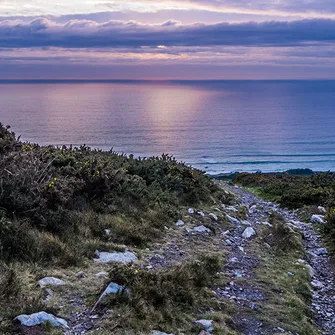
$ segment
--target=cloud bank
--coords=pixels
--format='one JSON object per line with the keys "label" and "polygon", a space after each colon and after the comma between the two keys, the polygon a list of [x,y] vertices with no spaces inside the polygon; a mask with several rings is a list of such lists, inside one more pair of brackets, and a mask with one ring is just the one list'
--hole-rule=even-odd
{"label": "cloud bank", "polygon": [[57,23],[44,18],[25,23],[18,20],[0,22],[0,47],[7,48],[50,47],[75,48],[134,48],[163,46],[167,47],[178,46],[190,47],[195,46],[203,47],[228,46],[304,46],[308,45],[334,43],[335,39],[335,20],[323,19],[304,20],[285,22],[254,22],[234,23],[198,24],[184,25],[177,21],[172,20],[159,24],[144,24],[133,21],[126,22],[122,21],[110,21],[103,23],[85,20],[72,20],[63,24]]}

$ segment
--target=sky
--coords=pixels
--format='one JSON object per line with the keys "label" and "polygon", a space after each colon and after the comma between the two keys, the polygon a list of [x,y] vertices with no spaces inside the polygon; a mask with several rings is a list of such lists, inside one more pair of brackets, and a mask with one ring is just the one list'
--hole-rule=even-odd
{"label": "sky", "polygon": [[186,80],[207,79],[335,79],[335,0],[121,0],[117,1],[99,0],[0,0],[0,80],[13,79],[155,79],[163,80],[180,79]]}

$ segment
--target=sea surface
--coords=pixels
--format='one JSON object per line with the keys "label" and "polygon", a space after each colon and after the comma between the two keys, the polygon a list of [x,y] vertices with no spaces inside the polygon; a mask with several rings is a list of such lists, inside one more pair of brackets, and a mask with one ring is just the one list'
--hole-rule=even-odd
{"label": "sea surface", "polygon": [[12,129],[26,141],[36,142],[42,145],[78,145],[85,144],[92,147],[145,157],[167,153],[193,166],[212,174],[240,171],[281,171],[297,168],[308,168],[318,171],[335,171],[335,81],[220,81],[126,82],[46,82],[2,82],[0,84],[0,122],[11,125]]}

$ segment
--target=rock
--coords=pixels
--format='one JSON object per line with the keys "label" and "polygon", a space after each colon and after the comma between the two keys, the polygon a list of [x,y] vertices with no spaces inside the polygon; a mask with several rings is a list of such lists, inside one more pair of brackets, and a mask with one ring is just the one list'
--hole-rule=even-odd
{"label": "rock", "polygon": [[100,272],[94,275],[97,277],[108,277],[108,273],[104,271]]}
{"label": "rock", "polygon": [[13,320],[18,321],[23,325],[29,327],[40,325],[46,322],[49,322],[52,326],[57,327],[68,328],[67,322],[64,319],[58,318],[51,314],[45,313],[47,312],[38,312],[40,313],[36,313],[29,315],[24,314],[18,316]]}
{"label": "rock", "polygon": [[204,330],[201,330],[199,334],[197,335],[212,335],[210,333]]}
{"label": "rock", "polygon": [[229,206],[225,208],[226,210],[234,212],[238,212],[238,211],[235,207],[231,206]]}
{"label": "rock", "polygon": [[51,277],[46,277],[38,281],[41,288],[43,288],[47,286],[62,286],[66,284],[64,281],[57,278]]}
{"label": "rock", "polygon": [[328,254],[328,250],[325,248],[321,248],[317,249],[314,253],[319,256],[326,255]]}
{"label": "rock", "polygon": [[188,211],[189,214],[194,214],[194,212],[195,212],[193,208],[189,208]]}
{"label": "rock", "polygon": [[151,335],[173,335],[175,334],[170,334],[156,330],[153,330],[151,333]]}
{"label": "rock", "polygon": [[228,215],[226,215],[229,221],[234,224],[240,224],[240,221],[237,219]]}
{"label": "rock", "polygon": [[244,248],[240,246],[237,248],[242,252],[244,253]]}
{"label": "rock", "polygon": [[255,205],[251,206],[249,209],[249,213],[252,214],[256,212],[257,210],[257,206]]}
{"label": "rock", "polygon": [[201,211],[198,211],[197,214],[203,217],[206,215]]}
{"label": "rock", "polygon": [[100,296],[96,303],[93,307],[91,311],[91,313],[93,312],[104,297],[110,294],[117,294],[122,291],[125,290],[125,286],[122,286],[112,282],[113,283],[110,283]]}
{"label": "rock", "polygon": [[324,213],[325,214],[327,212],[325,208],[321,206],[318,206],[318,210],[320,213]]}
{"label": "rock", "polygon": [[305,266],[309,273],[310,277],[314,277],[315,276],[315,272],[311,265],[307,264],[305,264]]}
{"label": "rock", "polygon": [[194,322],[196,325],[206,330],[207,331],[211,331],[212,329],[213,320],[212,320],[200,319],[202,320],[198,320]]}
{"label": "rock", "polygon": [[213,213],[209,213],[209,218],[210,216],[213,220],[218,221],[218,217],[214,214]]}
{"label": "rock", "polygon": [[107,252],[102,252],[96,251],[96,255],[100,258],[94,260],[95,262],[102,263],[107,263],[114,262],[126,264],[131,262],[135,263],[139,261],[136,255],[130,252],[115,252],[111,253]]}
{"label": "rock", "polygon": [[311,220],[312,223],[324,224],[325,223],[324,216],[322,215],[318,215],[314,214],[316,215],[312,215]]}
{"label": "rock", "polygon": [[50,289],[48,288],[44,290],[45,300],[45,301],[49,301],[51,299],[53,295],[53,291]]}
{"label": "rock", "polygon": [[176,223],[176,226],[184,226],[185,224],[182,220],[178,220]]}
{"label": "rock", "polygon": [[242,234],[242,237],[246,239],[248,239],[255,235],[256,235],[256,231],[251,227],[247,227],[249,228],[246,228]]}
{"label": "rock", "polygon": [[295,275],[291,272],[286,273],[289,275],[287,276],[291,276],[291,277]]}
{"label": "rock", "polygon": [[262,225],[268,226],[269,227],[273,227],[273,225],[266,221],[261,223],[263,224]]}
{"label": "rock", "polygon": [[244,225],[251,226],[251,223],[250,222],[246,220],[242,220],[241,223],[242,224]]}
{"label": "rock", "polygon": [[76,278],[83,279],[81,278],[86,278],[87,276],[85,272],[81,271],[79,272],[78,272],[76,276],[78,277]]}
{"label": "rock", "polygon": [[233,244],[231,240],[227,239],[226,238],[225,243],[229,246],[231,246]]}
{"label": "rock", "polygon": [[202,225],[200,226],[198,226],[193,229],[194,232],[203,233],[207,232],[210,233],[211,231],[210,229]]}
{"label": "rock", "polygon": [[104,229],[104,233],[107,235],[110,235],[111,231],[110,229]]}
{"label": "rock", "polygon": [[320,289],[324,287],[323,283],[319,281],[315,280],[311,282],[312,287],[316,289]]}

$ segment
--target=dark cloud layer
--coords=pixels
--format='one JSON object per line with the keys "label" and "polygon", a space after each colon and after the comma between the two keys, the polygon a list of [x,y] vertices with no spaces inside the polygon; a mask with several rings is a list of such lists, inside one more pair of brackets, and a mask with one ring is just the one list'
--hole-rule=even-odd
{"label": "dark cloud layer", "polygon": [[85,20],[72,20],[61,24],[45,19],[37,19],[28,23],[18,21],[4,21],[0,23],[0,47],[7,48],[50,47],[77,48],[105,48],[137,48],[146,46],[155,47],[159,45],[170,46],[298,46],[316,43],[333,43],[335,39],[335,20],[317,19],[283,22],[259,22],[204,24],[183,25],[176,21],[171,20],[158,25],[141,24],[137,22],[111,21],[101,23]]}

